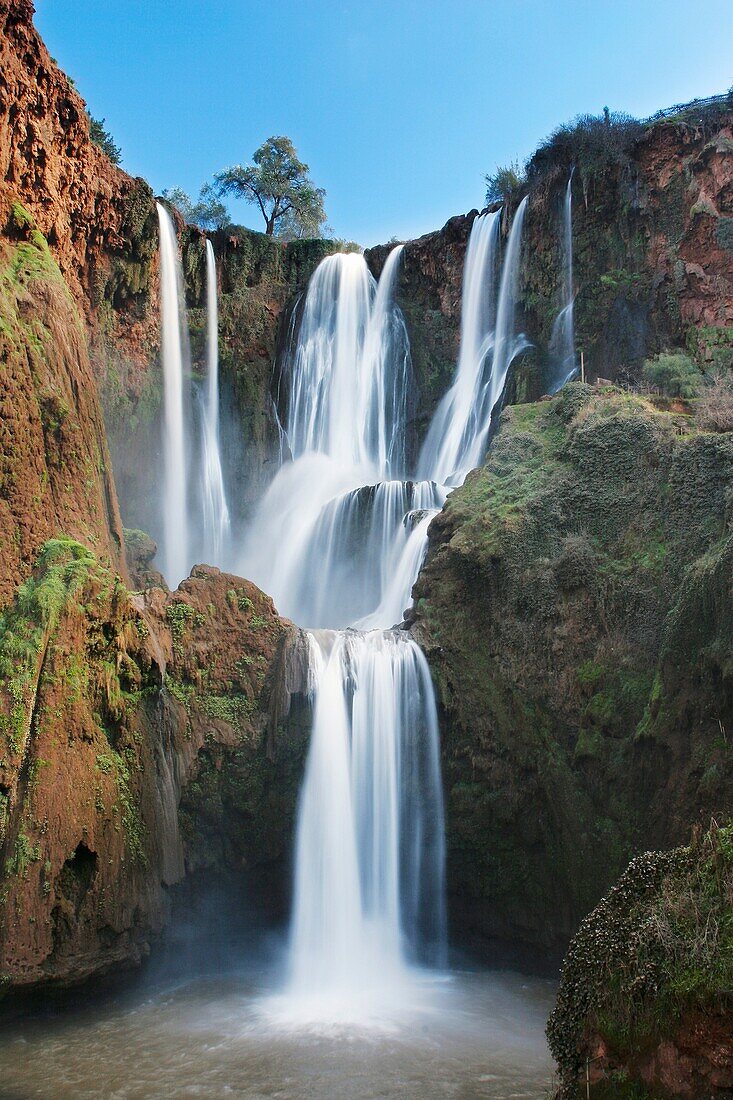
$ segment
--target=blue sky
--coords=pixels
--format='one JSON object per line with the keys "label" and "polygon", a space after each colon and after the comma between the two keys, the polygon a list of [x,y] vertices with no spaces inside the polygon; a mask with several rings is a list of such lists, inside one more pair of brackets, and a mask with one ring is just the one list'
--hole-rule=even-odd
{"label": "blue sky", "polygon": [[[733,2],[729,0],[433,0],[77,0],[36,0],[36,23],[52,55],[74,80],[94,116],[103,117],[122,150],[125,170],[147,178],[156,191],[179,184],[191,193],[220,169],[247,159],[266,136],[284,134],[291,137],[317,184],[327,190],[326,210],[335,234],[367,246],[394,237],[409,238],[439,227],[451,216],[482,204],[484,173],[517,158],[524,160],[555,126],[581,112],[599,113],[605,105],[643,117],[664,106],[725,90],[733,83]],[[229,203],[234,219],[261,229],[257,209]]]}

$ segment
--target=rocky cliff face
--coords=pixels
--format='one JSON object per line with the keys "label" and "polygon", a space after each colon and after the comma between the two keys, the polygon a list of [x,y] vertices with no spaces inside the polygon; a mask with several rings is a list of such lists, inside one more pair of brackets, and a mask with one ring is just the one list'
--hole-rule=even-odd
{"label": "rocky cliff face", "polygon": [[[249,866],[267,866],[276,881],[285,866],[305,738],[297,704],[290,722],[290,700],[303,692],[297,630],[276,615],[270,600],[247,582],[203,567],[173,595],[156,586],[149,541],[139,534],[130,554],[135,581],[146,593],[131,593],[122,528],[97,386],[118,382],[133,418],[157,365],[157,226],[151,189],[115,168],[90,141],[83,102],[49,57],[32,25],[32,4],[0,2],[0,686],[0,987],[24,987],[71,982],[140,960],[164,925],[175,885],[204,867],[221,875]],[[217,240],[228,330],[232,379],[247,379],[251,357],[257,381],[241,397],[268,412],[259,386],[273,350],[278,312],[315,259],[307,246],[287,249],[252,234]],[[200,305],[203,238],[180,225],[193,307]]]}
{"label": "rocky cliff face", "polygon": [[568,1100],[588,1093],[598,1100],[649,1097],[715,1098],[729,1096],[733,1087],[731,971],[733,926],[733,846],[730,827],[721,829],[714,821],[705,833],[695,829],[691,844],[671,851],[646,853],[635,860],[600,905],[584,920],[568,951],[557,1003],[548,1026],[548,1037],[562,1074],[558,1100]]}
{"label": "rocky cliff face", "polygon": [[642,398],[574,383],[553,400],[506,409],[486,466],[470,475],[431,526],[427,560],[416,586],[413,631],[427,653],[440,694],[447,807],[449,882],[456,931],[485,945],[497,940],[548,958],[560,953],[578,923],[638,850],[682,842],[697,814],[728,811],[733,771],[728,732],[733,724],[730,486],[733,482],[733,437],[699,432],[689,416],[654,406]]}
{"label": "rocky cliff face", "polygon": [[[241,871],[243,865],[284,866],[305,739],[298,725],[288,727],[290,696],[304,691],[298,657],[298,631],[275,614],[271,600],[245,581],[202,566],[172,595],[155,588],[135,597],[89,549],[67,538],[47,541],[34,572],[0,620],[0,839],[3,869],[0,914],[0,969],[4,984],[17,987],[72,982],[141,960],[163,927],[170,907],[171,888],[206,865],[221,875]],[[211,835],[212,808],[225,802],[230,818],[214,817],[215,835]],[[230,843],[242,853],[237,861],[231,856]]]}
{"label": "rocky cliff face", "polygon": [[[703,365],[733,357],[733,156],[733,105],[718,104],[655,123],[640,135],[625,165],[608,165],[585,177],[578,169],[573,176],[573,220],[576,344],[584,353],[588,378],[637,379],[644,359],[669,346],[687,347]],[[396,295],[407,321],[419,391],[414,400],[416,427],[421,432],[452,376],[458,348],[462,272],[468,238],[477,211],[451,219],[442,230],[406,243]],[[534,345],[516,364],[511,394],[524,401],[548,391],[553,380],[547,368],[547,351],[554,319],[562,306],[560,269],[561,206],[573,163],[572,150],[550,158],[530,184],[509,198],[502,233],[507,234],[512,213],[524,193],[529,193],[520,281],[518,326]],[[390,246],[367,250],[367,260],[375,274],[380,272]]]}

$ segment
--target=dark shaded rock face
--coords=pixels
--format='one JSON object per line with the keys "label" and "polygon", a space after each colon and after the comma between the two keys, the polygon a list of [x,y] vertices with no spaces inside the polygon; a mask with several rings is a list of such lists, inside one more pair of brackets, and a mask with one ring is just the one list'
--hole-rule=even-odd
{"label": "dark shaded rock face", "polygon": [[641,398],[575,384],[553,400],[506,410],[486,467],[471,474],[432,523],[427,561],[415,587],[414,633],[430,660],[442,709],[443,761],[447,800],[449,886],[455,936],[487,946],[493,939],[549,958],[560,953],[580,921],[637,850],[680,843],[697,817],[729,808],[733,766],[727,733],[733,723],[730,487],[733,483],[733,436],[698,433],[687,416],[662,411]]}

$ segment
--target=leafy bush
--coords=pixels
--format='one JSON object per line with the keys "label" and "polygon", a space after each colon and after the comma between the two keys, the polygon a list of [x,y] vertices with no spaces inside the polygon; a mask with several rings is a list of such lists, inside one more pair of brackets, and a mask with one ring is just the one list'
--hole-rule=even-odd
{"label": "leafy bush", "polygon": [[105,128],[105,119],[97,119],[87,113],[89,128],[90,139],[100,148],[115,165],[119,165],[122,159],[121,148],[116,145],[112,136]]}
{"label": "leafy bush", "polygon": [[163,190],[163,197],[178,209],[187,224],[196,225],[205,230],[214,230],[222,228],[230,224],[230,216],[225,204],[220,200],[211,185],[205,183],[201,188],[196,202],[180,187]]}
{"label": "leafy bush", "polygon": [[663,353],[645,362],[642,373],[645,380],[668,397],[692,398],[697,396],[702,382],[702,376],[700,370],[688,356],[682,353]]}
{"label": "leafy bush", "polygon": [[487,205],[499,202],[503,203],[517,196],[527,181],[524,173],[517,160],[504,167],[498,167],[493,175],[487,174],[485,178],[487,187],[485,201]]}
{"label": "leafy bush", "polygon": [[607,107],[601,116],[582,114],[570,122],[559,127],[540,145],[527,164],[527,178],[531,183],[553,169],[560,168],[568,171],[576,165],[584,182],[614,166],[625,166],[630,162],[635,143],[645,128],[643,123],[621,112],[612,112]]}
{"label": "leafy bush", "polygon": [[733,432],[733,377],[718,371],[708,376],[707,383],[703,389],[695,410],[697,422],[702,430],[716,432]]}

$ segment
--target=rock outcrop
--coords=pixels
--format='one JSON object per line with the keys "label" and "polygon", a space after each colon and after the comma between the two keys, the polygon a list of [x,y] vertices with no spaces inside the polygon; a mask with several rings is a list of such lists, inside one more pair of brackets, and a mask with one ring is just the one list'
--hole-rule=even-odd
{"label": "rock outcrop", "polygon": [[566,957],[556,1006],[548,1026],[549,1042],[563,1078],[557,1100],[572,1100],[583,1095],[618,1100],[628,1097],[687,1098],[694,1100],[730,1096],[733,1088],[733,843],[731,827],[720,829],[715,822],[704,835],[697,829],[690,845],[669,852],[646,853],[635,860],[599,906],[583,921]]}
{"label": "rock outcrop", "polygon": [[[585,176],[577,169],[573,177],[573,226],[576,335],[578,348],[583,350],[588,379],[637,380],[644,359],[670,346],[686,347],[703,366],[718,362],[728,367],[733,359],[733,102],[723,102],[656,121],[640,132],[626,164],[608,164]],[[397,284],[397,300],[407,320],[419,393],[412,397],[418,436],[450,381],[457,356],[463,264],[471,227],[477,211],[450,220],[443,229],[406,243]],[[561,306],[561,208],[568,177],[574,166],[573,151],[565,148],[546,158],[541,172],[509,199],[501,227],[507,235],[513,210],[526,192],[530,198],[526,216],[517,324],[534,346],[521,357],[514,369],[513,392],[521,400],[537,398],[551,387],[546,354],[555,318]],[[380,273],[390,246],[368,249],[366,258],[374,274]]]}
{"label": "rock outcrop", "polygon": [[[74,983],[117,967],[138,963],[165,925],[173,887],[205,863],[221,874],[238,872],[244,859],[251,866],[285,864],[306,738],[287,726],[290,696],[305,691],[287,650],[298,645],[299,631],[276,615],[271,600],[245,581],[202,566],[172,594],[157,588],[136,596],[82,544],[64,538],[46,542],[35,571],[0,620],[0,839],[1,851],[0,972],[4,986],[21,987]],[[216,819],[215,839],[205,829],[216,797],[227,798],[228,819]],[[231,858],[230,847],[244,853],[237,862]]]}
{"label": "rock outcrop", "polygon": [[731,486],[733,482],[733,435],[698,432],[690,416],[656,407],[645,398],[573,383],[555,399],[506,409],[486,466],[472,473],[430,527],[428,557],[415,588],[414,632],[429,660],[439,692],[447,805],[449,888],[456,934],[487,949],[493,941],[546,960],[558,957],[582,918],[615,880],[634,852],[681,843],[697,815],[728,811],[733,780],[730,731],[733,727]]}

